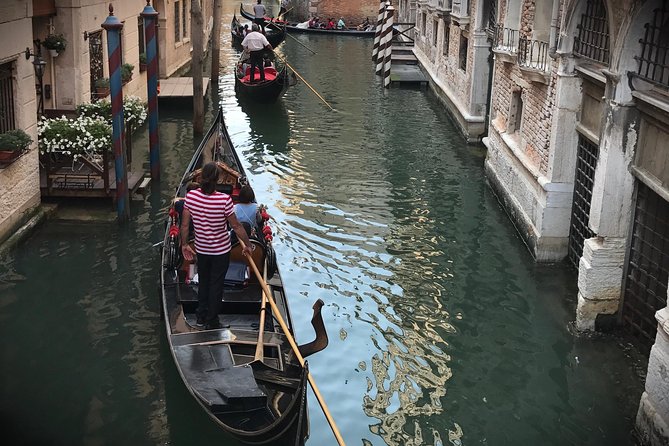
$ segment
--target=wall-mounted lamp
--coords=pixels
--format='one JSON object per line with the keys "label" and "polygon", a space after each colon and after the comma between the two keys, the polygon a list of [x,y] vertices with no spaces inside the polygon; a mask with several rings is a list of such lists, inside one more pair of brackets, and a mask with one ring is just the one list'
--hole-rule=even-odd
{"label": "wall-mounted lamp", "polygon": [[[29,60],[32,55],[33,61],[32,63],[34,68],[35,74],[39,82],[38,87],[38,93],[40,96],[40,100],[38,106],[38,113],[41,117],[43,115],[44,109],[43,80],[44,70],[47,63],[42,59],[39,51],[36,53],[32,53],[30,48],[26,47],[25,54],[26,60]],[[36,41],[37,48],[40,48],[41,41]]]}

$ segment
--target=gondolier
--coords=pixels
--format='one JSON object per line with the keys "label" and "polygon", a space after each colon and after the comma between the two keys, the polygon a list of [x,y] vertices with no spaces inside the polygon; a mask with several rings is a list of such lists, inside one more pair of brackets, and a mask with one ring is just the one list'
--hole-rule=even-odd
{"label": "gondolier", "polygon": [[259,25],[262,29],[262,33],[265,34],[265,21],[266,11],[265,6],[261,4],[261,0],[257,0],[257,4],[254,7],[254,12],[255,20],[254,18],[255,23]]}
{"label": "gondolier", "polygon": [[250,76],[250,81],[254,83],[255,68],[258,67],[260,75],[261,82],[265,80],[265,76],[263,60],[263,55],[265,51],[272,51],[272,46],[264,35],[260,33],[258,25],[255,22],[252,26],[252,32],[247,35],[242,42],[242,48],[250,53],[250,63],[251,67]]}

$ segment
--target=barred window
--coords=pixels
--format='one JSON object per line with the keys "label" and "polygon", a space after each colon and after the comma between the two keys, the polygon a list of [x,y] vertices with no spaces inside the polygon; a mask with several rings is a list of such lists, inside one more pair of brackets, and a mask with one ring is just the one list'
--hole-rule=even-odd
{"label": "barred window", "polygon": [[578,33],[574,42],[574,53],[585,58],[608,65],[610,56],[609,45],[609,31],[606,8],[604,4],[603,0],[587,0],[585,10],[577,27]]}
{"label": "barred window", "polygon": [[181,37],[181,1],[175,0],[174,7],[174,20],[175,38],[175,42],[179,42],[182,40]]}
{"label": "barred window", "polygon": [[0,134],[15,129],[15,109],[14,96],[13,73],[13,68],[12,63],[5,63],[0,65]]}
{"label": "barred window", "polygon": [[188,37],[189,34],[188,29],[188,14],[189,10],[188,6],[188,2],[187,0],[183,0],[183,6],[182,10],[183,14],[182,16],[183,28],[183,36],[184,38]]}
{"label": "barred window", "polygon": [[653,21],[645,24],[645,32],[644,37],[640,39],[641,47],[640,55],[634,56],[638,63],[638,69],[637,76],[665,87],[669,87],[669,61],[667,57],[669,50],[669,13],[665,3],[661,6],[653,11]]}
{"label": "barred window", "polygon": [[437,45],[438,33],[438,26],[439,22],[437,20],[433,20],[433,45],[435,46]]}
{"label": "barred window", "polygon": [[467,67],[468,44],[468,38],[461,34],[460,38],[459,59],[459,66],[461,70],[466,71]]}
{"label": "barred window", "polygon": [[443,53],[444,55],[448,55],[449,51],[450,39],[450,29],[451,25],[450,21],[444,21],[444,34]]}

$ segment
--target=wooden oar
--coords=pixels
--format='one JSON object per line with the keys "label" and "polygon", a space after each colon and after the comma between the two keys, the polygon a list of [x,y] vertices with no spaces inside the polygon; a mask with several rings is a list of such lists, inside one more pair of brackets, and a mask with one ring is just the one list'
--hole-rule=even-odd
{"label": "wooden oar", "polygon": [[[284,333],[296,357],[304,368],[305,361],[299,351],[299,349],[285,322],[282,317],[279,309],[273,299],[269,288],[266,282],[261,275],[253,259],[249,256],[247,256],[249,264],[253,270],[257,278],[261,285],[265,295],[272,309],[274,315]],[[339,445],[345,446],[345,443],[327,406],[310,372],[308,372],[307,378],[326,418]],[[245,246],[243,241],[239,240],[243,250]]]}
{"label": "wooden oar", "polygon": [[319,99],[329,107],[331,111],[335,111],[333,107],[310,85],[297,71],[297,70],[288,63],[285,58],[284,58],[280,55],[276,53],[274,54],[281,59],[305,84],[306,85],[310,88],[313,93],[317,95]]}
{"label": "wooden oar", "polygon": [[[258,337],[255,355],[254,360],[263,361],[264,355],[264,330],[266,311],[266,304],[267,300],[264,288],[263,290],[261,301],[260,317],[260,321]],[[267,259],[265,258],[263,274],[263,279],[266,284],[267,264]],[[251,259],[252,263],[254,261]]]}
{"label": "wooden oar", "polygon": [[[290,34],[285,30],[284,29],[285,34],[289,37],[291,38],[300,45],[308,50],[314,54],[318,54],[316,52],[301,42],[295,37]],[[275,27],[275,29],[281,30],[280,29],[277,25],[272,22],[268,22],[268,26],[271,25]]]}

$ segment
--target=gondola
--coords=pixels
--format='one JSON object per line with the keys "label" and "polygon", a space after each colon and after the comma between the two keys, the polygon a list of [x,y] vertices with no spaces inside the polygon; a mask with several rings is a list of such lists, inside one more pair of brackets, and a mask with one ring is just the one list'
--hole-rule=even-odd
{"label": "gondola", "polygon": [[250,61],[248,61],[246,54],[242,54],[237,64],[235,71],[235,87],[238,94],[256,102],[269,103],[275,102],[281,95],[289,85],[289,80],[287,66],[276,61],[277,66],[268,67],[264,67],[265,77],[265,81],[260,81],[260,74],[257,68],[254,77],[254,83],[251,83],[250,74],[251,74]]}
{"label": "gondola", "polygon": [[[285,39],[286,34],[286,30],[285,26],[273,26],[266,28],[266,38],[273,48],[277,48]],[[238,29],[244,29],[241,23],[234,14],[231,24],[231,28],[232,46],[237,49],[241,50],[242,48],[241,44],[243,40],[243,36],[241,32],[237,32]]]}
{"label": "gondola", "polygon": [[[230,265],[226,278],[219,320],[223,329],[196,329],[197,286],[192,264],[180,257],[179,212],[171,206],[162,250],[161,302],[167,337],[172,355],[179,373],[188,390],[207,415],[226,432],[246,444],[304,445],[309,433],[306,396],[308,367],[297,360],[279,320],[284,321],[288,331],[293,332],[288,302],[271,244],[266,214],[259,218],[251,238],[254,249],[252,256],[277,306],[266,305],[263,330],[260,323],[262,288],[241,252],[240,243],[233,243]],[[184,197],[189,183],[197,180],[205,162],[216,161],[222,170],[219,189],[235,198],[241,186],[248,181],[241,163],[233,147],[220,109],[217,118],[198,147],[176,191],[175,203]],[[319,299],[314,306],[313,325],[317,333],[316,341],[297,347],[303,357],[323,349],[328,343],[320,312],[323,303]],[[261,331],[263,340],[261,348],[256,349]]]}
{"label": "gondola", "polygon": [[[287,33],[295,33],[319,34],[328,35],[341,35],[363,37],[375,37],[375,30],[339,29],[310,28],[306,27],[300,27],[298,23],[290,23],[279,21],[269,17],[265,17],[266,28],[270,28],[273,26],[284,26]],[[240,7],[240,14],[245,18],[252,21],[254,20],[254,15],[245,11],[242,4]]]}

